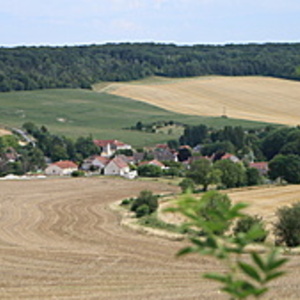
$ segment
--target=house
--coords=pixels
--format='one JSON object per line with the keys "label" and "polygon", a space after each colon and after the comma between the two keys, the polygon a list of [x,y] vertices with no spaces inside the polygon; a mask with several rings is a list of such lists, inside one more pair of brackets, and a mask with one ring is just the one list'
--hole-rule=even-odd
{"label": "house", "polygon": [[85,171],[95,170],[99,170],[101,173],[101,169],[102,171],[108,163],[109,161],[110,160],[106,157],[101,156],[97,155],[94,155],[84,160],[80,168]]}
{"label": "house", "polygon": [[260,174],[261,175],[265,176],[265,174],[266,176],[269,170],[268,166],[268,162],[251,162],[253,163],[249,163],[249,167],[252,168],[254,168],[258,170]]}
{"label": "house", "polygon": [[232,162],[236,163],[240,162],[240,159],[236,156],[232,154],[228,153],[226,153],[219,159],[223,160],[227,159],[232,161]]}
{"label": "house", "polygon": [[130,173],[130,168],[128,164],[122,159],[119,157],[115,157],[114,159],[110,160],[110,162],[105,166],[104,171],[104,175],[113,175],[126,177],[126,175]]}
{"label": "house", "polygon": [[74,162],[66,160],[62,161],[60,161],[50,164],[44,171],[46,175],[59,175],[57,176],[69,175],[74,171],[78,170],[78,166]]}
{"label": "house", "polygon": [[128,164],[134,164],[135,162],[134,157],[132,156],[128,156],[121,154],[116,156],[114,156],[120,158],[125,162]]}
{"label": "house", "polygon": [[159,161],[155,159],[154,160],[148,161],[144,161],[140,163],[139,162],[139,166],[146,165],[154,165],[160,167],[161,169],[165,169],[167,167],[164,164]]}
{"label": "house", "polygon": [[102,149],[101,156],[109,157],[113,155],[117,150],[128,150],[132,149],[132,146],[128,144],[126,144],[120,141],[116,140],[94,140],[94,144]]}

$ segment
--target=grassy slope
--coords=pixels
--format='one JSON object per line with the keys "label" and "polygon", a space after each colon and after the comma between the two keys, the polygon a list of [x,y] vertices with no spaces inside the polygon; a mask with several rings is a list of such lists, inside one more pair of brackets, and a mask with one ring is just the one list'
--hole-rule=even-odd
{"label": "grassy slope", "polygon": [[[114,138],[119,139],[137,146],[148,145],[179,137],[175,135],[150,134],[134,131],[122,130],[122,128],[133,126],[138,120],[147,123],[159,120],[174,120],[189,124],[199,124],[203,123],[214,126],[233,125],[243,125],[249,127],[254,127],[261,126],[263,123],[220,118],[211,118],[185,115],[172,112],[141,102],[105,93],[100,93],[83,90],[47,90],[20,92],[0,93],[0,125],[17,126],[21,126],[24,122],[31,121],[39,125],[46,125],[51,132],[62,134],[72,137],[91,134],[96,138],[101,138],[105,139]],[[58,121],[58,119],[64,119],[64,122]]]}
{"label": "grassy slope", "polygon": [[103,90],[111,94],[122,96],[152,104],[171,111],[193,115],[210,116],[220,116],[225,108],[226,113],[229,117],[233,118],[291,125],[298,125],[300,118],[300,83],[295,81],[286,80],[274,78],[254,76],[242,77],[209,76],[207,77],[201,77],[172,79],[155,77],[144,80],[135,81],[123,83],[112,83],[105,86],[95,85],[95,90]]}

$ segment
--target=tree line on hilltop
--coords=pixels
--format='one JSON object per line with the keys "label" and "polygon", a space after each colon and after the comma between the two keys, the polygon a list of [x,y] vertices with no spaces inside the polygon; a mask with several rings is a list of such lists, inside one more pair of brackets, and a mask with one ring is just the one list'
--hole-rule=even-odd
{"label": "tree line on hilltop", "polygon": [[213,46],[206,45],[180,46],[169,44],[139,43],[116,44],[63,47],[30,47],[0,48],[0,92],[24,90],[32,90],[50,88],[90,88],[94,84],[101,81],[124,81],[140,79],[150,76],[182,77],[212,75],[240,76],[259,75],[300,80],[300,58],[299,54],[300,44],[257,44]]}

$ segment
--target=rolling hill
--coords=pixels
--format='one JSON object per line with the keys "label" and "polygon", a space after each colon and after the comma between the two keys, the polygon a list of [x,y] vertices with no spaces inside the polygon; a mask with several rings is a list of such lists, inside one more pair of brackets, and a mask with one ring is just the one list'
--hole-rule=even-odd
{"label": "rolling hill", "polygon": [[145,80],[134,81],[125,83],[108,83],[95,85],[94,89],[98,91],[142,101],[162,108],[170,111],[192,115],[205,116],[218,116],[225,114],[231,118],[283,124],[288,125],[296,125],[300,124],[300,82],[266,77],[253,76],[247,77],[233,77],[209,76],[207,77],[199,77],[180,79],[170,79],[155,77]]}
{"label": "rolling hill", "polygon": [[139,120],[146,124],[158,121],[168,121],[172,120],[187,124],[196,125],[202,124],[212,125],[216,127],[227,125],[242,125],[246,127],[254,127],[266,125],[267,124],[232,119],[193,116],[173,112],[139,101],[135,101],[131,99],[109,94],[104,92],[100,93],[87,90],[77,89],[52,89],[50,90],[24,91],[16,92],[0,93],[0,127],[20,127],[24,123],[30,121],[35,123],[39,126],[44,125],[53,133],[64,135],[75,138],[79,136],[85,136],[92,134],[94,138],[105,139],[118,139],[130,143],[135,146],[144,146],[164,142],[168,140],[178,138],[178,133],[174,132],[170,134],[154,134],[124,129],[134,126]]}

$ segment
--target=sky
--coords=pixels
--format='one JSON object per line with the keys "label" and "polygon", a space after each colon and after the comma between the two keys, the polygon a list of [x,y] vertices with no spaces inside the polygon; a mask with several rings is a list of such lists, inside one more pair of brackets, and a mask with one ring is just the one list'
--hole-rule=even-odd
{"label": "sky", "polygon": [[143,42],[172,43],[180,45],[209,44],[286,42],[300,42],[300,0],[0,0],[0,46],[4,47],[19,46],[32,46],[49,45],[53,46],[74,45],[104,44],[110,42]]}

